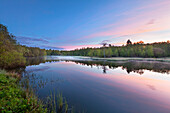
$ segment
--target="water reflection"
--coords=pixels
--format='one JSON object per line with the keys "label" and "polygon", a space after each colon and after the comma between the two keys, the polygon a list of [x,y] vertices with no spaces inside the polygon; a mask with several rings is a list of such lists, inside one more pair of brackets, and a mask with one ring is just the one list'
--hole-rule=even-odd
{"label": "water reflection", "polygon": [[[59,59],[55,57],[30,57],[32,58],[27,58],[26,62],[26,66],[24,67],[20,67],[13,69],[8,70],[10,71],[14,71],[20,73],[24,72],[27,66],[39,65],[43,63],[50,63],[63,61],[68,62],[73,62],[80,65],[89,66],[92,68],[95,67],[102,67],[103,73],[106,74],[108,69],[115,69],[121,66],[122,70],[126,70],[129,75],[132,71],[133,72],[137,73],[141,75],[144,74],[144,70],[147,70],[164,74],[169,74],[170,72],[170,62],[166,62],[148,61],[103,61],[87,60],[88,61],[84,60],[70,58],[70,60],[67,60]],[[42,71],[49,68],[50,67],[43,67],[43,69],[38,70],[41,71]],[[36,70],[31,70],[34,71]]]}
{"label": "water reflection", "polygon": [[[166,62],[155,62],[147,61],[149,62],[137,61],[109,61],[111,62],[105,61],[95,61],[73,60],[73,58],[70,60],[64,60],[66,63],[73,63],[84,66],[90,66],[91,68],[96,67],[100,70],[101,68],[103,72],[103,74],[107,74],[107,71],[110,69],[114,70],[115,69],[121,67],[123,71],[124,69],[129,74],[132,72],[137,73],[141,75],[144,74],[145,71],[143,70],[148,70],[154,72],[170,74],[170,63]],[[52,84],[57,81],[64,81],[57,78],[56,80],[50,79],[52,80],[48,81],[48,77],[44,80],[42,76],[43,75],[35,75],[34,72],[38,72],[38,71],[42,72],[46,71],[52,67],[47,66],[43,66],[43,67],[36,68],[34,67],[30,67],[29,70],[25,70],[26,68],[26,67],[10,70],[13,71],[17,71],[18,73],[22,73],[22,74],[24,77],[23,81],[30,81],[32,87],[37,90],[42,87],[43,87],[48,83],[46,82],[51,82],[49,83]],[[45,63],[50,63],[63,61],[63,60],[57,59],[52,57],[34,57],[30,58],[27,58],[27,63],[26,61],[27,66],[39,65]],[[155,90],[154,86],[148,85],[147,85],[150,89]],[[24,84],[26,84],[25,82]],[[30,74],[31,73],[33,74]]]}
{"label": "water reflection", "polygon": [[[155,72],[164,73],[169,74],[170,72],[170,63],[162,62],[153,62],[147,61],[149,62],[137,61],[113,61],[115,62],[111,61],[109,62],[107,61],[69,61],[71,62],[75,62],[77,64],[89,66],[93,67],[94,66],[102,66],[103,72],[104,73],[106,73],[108,69],[106,68],[109,67],[109,69],[115,69],[119,67],[122,67],[122,70],[126,70],[128,74],[129,73],[134,72],[140,74],[140,75],[144,74],[144,70],[147,70]],[[67,62],[69,62],[68,60]]]}
{"label": "water reflection", "polygon": [[[82,65],[91,66],[93,69],[93,66],[102,66],[103,72],[103,73],[107,73],[108,68],[111,69],[115,69],[119,67],[122,67],[122,70],[126,70],[128,74],[129,73],[134,72],[140,74],[140,75],[144,74],[144,70],[147,70],[155,72],[164,73],[169,74],[170,72],[170,63],[168,62],[164,62],[148,61],[95,61],[89,60],[91,61],[79,60],[73,60],[70,58],[72,60],[64,60],[65,62],[76,62],[74,63]],[[40,65],[38,64],[43,63],[50,62],[48,63],[63,61],[63,60],[57,59],[56,58],[56,57],[38,57],[34,58],[27,58],[27,66],[34,65]],[[46,68],[48,68],[47,66]]]}
{"label": "water reflection", "polygon": [[[112,62],[102,61],[90,61],[92,60],[85,61],[80,59],[76,60],[71,59],[67,60],[52,58],[54,59],[44,58],[44,60],[37,60],[31,59],[28,64],[25,70],[23,75],[23,79],[28,79],[31,86],[35,88],[38,95],[41,99],[51,94],[49,93],[51,90],[60,91],[64,94],[62,95],[67,98],[69,105],[75,106],[77,110],[75,111],[80,111],[84,110],[89,113],[105,113],[103,112],[110,113],[133,113],[131,112],[146,113],[152,112],[159,113],[169,113],[170,99],[170,83],[170,79],[164,73],[169,74],[170,68],[170,64],[165,62],[152,62],[130,61],[116,61]],[[139,74],[144,76],[135,76]],[[126,75],[133,75],[131,76],[124,76]]]}

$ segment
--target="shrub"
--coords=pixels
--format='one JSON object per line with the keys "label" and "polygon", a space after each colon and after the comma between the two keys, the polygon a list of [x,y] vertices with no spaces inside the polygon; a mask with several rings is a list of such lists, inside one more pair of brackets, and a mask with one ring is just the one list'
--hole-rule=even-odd
{"label": "shrub", "polygon": [[14,51],[7,52],[3,52],[0,56],[0,66],[4,68],[14,68],[20,66],[25,66],[26,60],[23,56],[22,53],[19,53],[13,50]]}

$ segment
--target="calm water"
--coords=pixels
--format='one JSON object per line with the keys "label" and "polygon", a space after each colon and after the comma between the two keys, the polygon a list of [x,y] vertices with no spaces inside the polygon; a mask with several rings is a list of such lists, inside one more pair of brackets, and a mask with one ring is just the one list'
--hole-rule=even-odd
{"label": "calm water", "polygon": [[170,63],[160,62],[145,62],[137,61],[139,62],[129,61],[130,62],[124,61],[109,62],[105,61],[93,61],[90,59],[82,59],[78,57],[60,57],[55,56],[51,57],[47,57],[46,59],[30,59],[28,65],[25,70],[25,73],[29,73],[30,77],[30,83],[36,88],[36,92],[41,99],[43,99],[50,95],[50,90],[56,93],[61,91],[63,95],[67,100],[70,106],[74,106],[76,111],[83,111],[89,113],[170,113]]}

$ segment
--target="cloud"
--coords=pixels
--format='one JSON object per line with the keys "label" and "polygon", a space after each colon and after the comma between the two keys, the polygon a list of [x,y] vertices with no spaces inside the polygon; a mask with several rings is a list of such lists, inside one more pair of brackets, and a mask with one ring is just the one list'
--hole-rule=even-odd
{"label": "cloud", "polygon": [[15,38],[18,40],[19,44],[20,43],[27,46],[32,47],[39,47],[43,49],[51,49],[57,50],[61,50],[65,49],[61,47],[52,46],[48,40],[41,38],[35,38],[29,37],[19,36]]}
{"label": "cloud", "polygon": [[100,45],[107,44],[112,41],[110,40],[103,40],[100,44],[99,42]]}
{"label": "cloud", "polygon": [[64,48],[66,50],[71,50],[83,48],[90,47],[101,47],[101,45],[97,44],[93,44],[95,45],[71,45],[65,46],[61,46],[61,48]]}
{"label": "cloud", "polygon": [[[53,46],[55,42],[58,47],[52,46],[51,45],[47,40],[41,38],[19,37],[20,40],[24,43],[30,45],[39,43],[41,44],[40,47],[48,48],[61,49],[73,49],[85,47],[94,47],[100,43],[98,42],[102,42],[105,41],[111,43],[112,41],[114,45],[119,45],[124,43],[121,42],[125,42],[129,38],[136,41],[137,40],[142,40],[146,42],[149,40],[155,40],[155,37],[161,38],[159,39],[162,40],[167,39],[161,34],[159,37],[154,34],[163,30],[169,29],[170,23],[169,24],[170,14],[170,9],[169,4],[170,6],[170,1],[168,0],[163,1],[165,2],[159,1],[161,2],[155,2],[147,4],[142,6],[131,8],[130,8],[124,12],[120,12],[120,15],[118,12],[118,16],[115,17],[115,15],[113,12],[109,13],[110,17],[108,19],[113,21],[106,21],[108,20],[107,16],[102,16],[102,20],[101,18],[97,18],[95,19],[100,19],[94,23],[99,23],[101,20],[101,23],[95,26],[95,24],[90,25],[88,29],[88,24],[82,24],[86,26],[79,25],[79,27],[74,29],[75,25],[74,27],[69,27],[68,33],[64,31],[63,35],[64,36],[60,35],[56,38],[57,40],[53,42]],[[41,46],[42,45],[48,45],[46,46]],[[93,45],[88,45],[90,44],[95,44]],[[78,31],[81,30],[81,32]]]}
{"label": "cloud", "polygon": [[20,43],[28,45],[33,44],[31,42],[25,41],[24,42],[24,43],[20,41],[19,40]]}
{"label": "cloud", "polygon": [[150,25],[155,23],[155,19],[151,19],[146,25]]}
{"label": "cloud", "polygon": [[40,48],[51,49],[58,50],[62,50],[65,49],[61,47],[51,46],[45,45],[41,45],[43,46],[40,46]]}
{"label": "cloud", "polygon": [[106,43],[110,42],[110,40],[103,40],[102,43]]}
{"label": "cloud", "polygon": [[31,41],[33,43],[34,42],[38,42],[45,43],[46,44],[50,42],[46,40],[41,38],[35,38],[29,37],[19,36],[15,38],[17,39],[17,40],[23,44],[31,44]]}
{"label": "cloud", "polygon": [[[123,35],[127,36],[131,36],[143,34],[147,34],[153,32],[158,32],[162,30],[170,29],[169,24],[170,13],[168,14],[169,10],[170,12],[170,7],[169,6],[170,2],[168,1],[164,2],[162,2],[151,4],[137,8],[135,10],[124,12],[129,14],[124,15],[122,15],[127,17],[125,18],[123,18],[118,21],[114,21],[105,25],[103,25],[93,32],[91,32],[80,38],[79,40],[97,40],[102,39],[117,40],[118,38],[119,37]],[[123,37],[126,38],[128,37]],[[112,16],[111,18],[113,18]]]}

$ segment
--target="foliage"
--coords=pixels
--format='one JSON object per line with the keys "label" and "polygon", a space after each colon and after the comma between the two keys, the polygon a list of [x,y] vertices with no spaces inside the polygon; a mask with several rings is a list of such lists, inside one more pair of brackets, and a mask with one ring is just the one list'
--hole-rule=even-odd
{"label": "foliage", "polygon": [[60,53],[61,52],[57,50],[53,50],[49,49],[50,50],[46,50],[47,55],[59,55]]}
{"label": "foliage", "polygon": [[[61,55],[78,56],[83,56],[98,57],[102,57],[106,56],[107,57],[150,57],[148,58],[153,57],[157,58],[160,57],[170,57],[170,41],[164,42],[152,43],[148,44],[144,44],[143,40],[133,44],[132,43],[129,39],[126,46],[122,45],[123,46],[112,46],[97,48],[85,48],[68,51],[49,50],[47,50],[47,54],[50,55]],[[56,54],[53,54],[54,53]]]}
{"label": "foliage", "polygon": [[22,54],[23,53],[17,53],[19,52],[13,50],[9,52],[5,52],[1,54],[0,59],[1,63],[0,61],[0,66],[4,68],[13,68],[17,65],[18,66],[24,66],[26,61],[25,60],[25,59]]}
{"label": "foliage", "polygon": [[12,113],[16,113],[35,112],[44,113],[48,111],[42,107],[44,106],[39,102],[35,96],[31,95],[27,95],[26,92],[21,89],[18,84],[18,78],[11,77],[11,76],[0,73],[0,105],[0,109],[1,113],[7,113],[5,112]]}
{"label": "foliage", "polygon": [[15,36],[14,36],[8,32],[7,27],[1,24],[0,25],[0,67],[3,68],[13,68],[18,67],[25,66],[26,61],[25,57],[33,57],[42,56],[46,55],[46,53],[45,49],[41,49],[36,47],[29,47],[23,46],[18,44],[15,38]]}
{"label": "foliage", "polygon": [[[21,80],[21,76],[20,74],[9,72],[11,73],[4,71],[6,70],[0,70],[0,112],[5,113],[7,112],[12,113],[16,113],[21,112],[26,113],[24,112],[39,113],[68,113],[68,111],[72,112],[72,108],[70,108],[69,109],[68,104],[65,98],[64,99],[61,93],[59,93],[56,97],[55,93],[51,93],[51,95],[47,97],[48,98],[43,101],[41,101],[34,95],[33,91],[34,89],[33,84],[28,84],[30,83],[30,79],[26,77],[27,78]],[[41,87],[40,83],[39,85],[38,83],[39,87]],[[33,74],[32,77],[34,76]]]}

